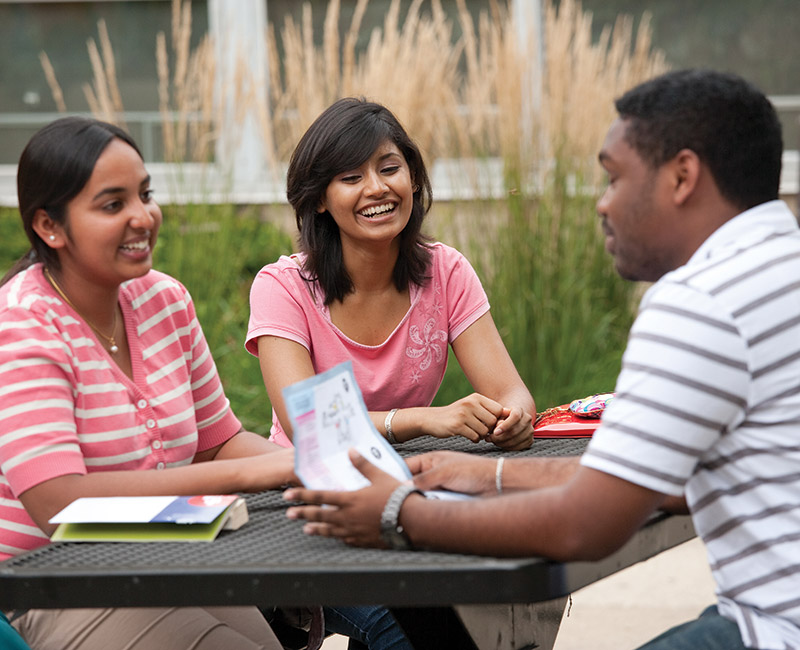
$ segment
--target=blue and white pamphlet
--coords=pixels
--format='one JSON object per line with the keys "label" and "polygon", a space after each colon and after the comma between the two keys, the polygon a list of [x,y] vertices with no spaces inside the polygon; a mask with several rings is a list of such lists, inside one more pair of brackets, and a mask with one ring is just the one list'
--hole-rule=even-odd
{"label": "blue and white pamphlet", "polygon": [[74,501],[48,521],[59,525],[52,536],[51,541],[212,541],[222,529],[235,530],[248,521],[247,505],[243,498],[237,495],[195,495],[191,496],[139,496],[83,497]]}
{"label": "blue and white pamphlet", "polygon": [[411,480],[411,473],[404,461],[384,437],[377,431],[370,418],[360,390],[354,376],[351,361],[346,361],[327,371],[284,388],[283,397],[293,429],[293,440],[295,448],[295,472],[306,487],[324,490],[356,490],[368,486],[370,482],[349,462],[348,449],[353,448],[379,468],[401,481]]}
{"label": "blue and white pamphlet", "polygon": [[[412,476],[406,463],[372,423],[359,387],[355,379],[350,361],[346,361],[320,374],[298,382],[283,389],[284,401],[293,427],[295,452],[295,472],[306,487],[318,490],[336,490],[351,491],[367,487],[370,483],[350,462],[348,451],[353,448],[375,465],[401,482],[411,482]],[[472,499],[470,495],[440,490],[425,491],[425,497],[451,500]]]}

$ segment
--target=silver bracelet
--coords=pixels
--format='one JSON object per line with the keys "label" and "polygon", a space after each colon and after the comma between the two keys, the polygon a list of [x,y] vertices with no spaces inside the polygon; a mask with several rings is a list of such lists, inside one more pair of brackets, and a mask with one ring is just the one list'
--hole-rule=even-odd
{"label": "silver bracelet", "polygon": [[394,408],[388,412],[384,421],[384,425],[387,439],[392,445],[399,444],[393,432],[392,427],[392,420],[398,409]]}
{"label": "silver bracelet", "polygon": [[496,490],[498,494],[502,494],[502,478],[503,468],[505,457],[499,457],[496,466],[495,476],[495,480]]}

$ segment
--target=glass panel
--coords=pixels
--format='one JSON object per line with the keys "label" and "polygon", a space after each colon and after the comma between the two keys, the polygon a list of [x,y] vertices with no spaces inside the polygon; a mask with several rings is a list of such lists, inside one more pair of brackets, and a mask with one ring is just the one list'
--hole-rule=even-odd
{"label": "glass panel", "polygon": [[[117,81],[125,110],[135,114],[126,116],[127,126],[145,151],[147,160],[160,158],[160,119],[156,113],[158,106],[155,49],[157,32],[165,31],[169,49],[171,41],[171,2],[163,0],[146,0],[134,2],[39,2],[0,3],[0,143],[0,164],[15,163],[25,143],[38,128],[55,118],[57,109],[39,59],[39,53],[44,50],[52,63],[68,112],[90,112],[82,86],[92,81],[93,73],[86,43],[91,38],[101,47],[98,32],[98,20],[105,19],[114,55]],[[208,28],[206,2],[195,0],[192,4],[192,37],[193,45],[206,33]]]}

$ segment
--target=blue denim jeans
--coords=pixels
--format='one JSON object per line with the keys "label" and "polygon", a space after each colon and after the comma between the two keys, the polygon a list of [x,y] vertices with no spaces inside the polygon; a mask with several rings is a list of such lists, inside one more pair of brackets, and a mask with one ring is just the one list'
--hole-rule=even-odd
{"label": "blue denim jeans", "polygon": [[662,634],[639,648],[638,650],[747,650],[744,646],[736,623],[719,615],[716,606],[712,606],[704,610],[700,617],[694,620],[675,627]]}
{"label": "blue denim jeans", "polygon": [[324,607],[325,626],[326,632],[344,635],[356,640],[367,646],[368,650],[413,650],[413,647],[392,614],[387,608],[376,606],[354,606],[350,607]]}

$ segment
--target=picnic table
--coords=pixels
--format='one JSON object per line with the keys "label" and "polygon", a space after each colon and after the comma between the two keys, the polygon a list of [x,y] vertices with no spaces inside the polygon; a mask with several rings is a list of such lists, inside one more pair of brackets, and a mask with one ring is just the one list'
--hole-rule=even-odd
{"label": "picnic table", "polygon": [[[453,608],[476,648],[511,650],[523,648],[552,648],[568,594],[694,537],[690,517],[658,513],[621,549],[602,561],[559,563],[536,557],[500,558],[428,551],[399,551],[348,547],[339,540],[303,535],[301,522],[287,519],[280,490],[272,490],[246,496],[251,521],[238,531],[224,532],[212,543],[155,542],[151,543],[54,543],[0,563],[0,609],[155,606],[292,606],[380,604],[395,608],[430,607]],[[474,445],[461,438],[444,441],[421,439],[397,446],[402,456],[445,447],[490,456],[580,455],[587,439],[537,440],[529,451],[505,453],[488,443]]]}

